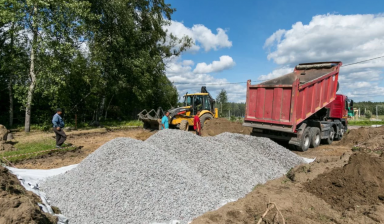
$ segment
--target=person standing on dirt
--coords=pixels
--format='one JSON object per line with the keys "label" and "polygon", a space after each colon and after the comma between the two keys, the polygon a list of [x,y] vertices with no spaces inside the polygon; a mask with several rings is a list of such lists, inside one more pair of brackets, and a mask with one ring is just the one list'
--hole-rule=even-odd
{"label": "person standing on dirt", "polygon": [[56,146],[57,148],[61,148],[61,147],[65,141],[67,136],[63,130],[64,126],[64,122],[61,116],[62,112],[62,111],[59,107],[56,111],[56,113],[53,117],[52,121],[53,125],[53,131],[55,132],[56,136]]}
{"label": "person standing on dirt", "polygon": [[201,136],[201,124],[199,116],[200,115],[200,111],[197,111],[196,115],[194,117],[194,130],[195,130],[197,135]]}
{"label": "person standing on dirt", "polygon": [[162,131],[164,129],[169,129],[169,119],[168,121],[169,112],[166,112],[161,121],[161,127]]}

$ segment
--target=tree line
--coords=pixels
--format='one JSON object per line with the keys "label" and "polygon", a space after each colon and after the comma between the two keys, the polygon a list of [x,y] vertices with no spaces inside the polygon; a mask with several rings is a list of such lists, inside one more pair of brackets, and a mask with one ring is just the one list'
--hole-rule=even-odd
{"label": "tree line", "polygon": [[361,115],[365,115],[365,111],[366,111],[370,110],[368,111],[372,112],[373,117],[374,116],[376,115],[376,108],[377,110],[377,114],[380,115],[384,115],[384,102],[375,102],[368,101],[364,101],[360,102],[354,102],[354,103],[353,107],[358,109],[359,107]]}
{"label": "tree line", "polygon": [[76,117],[80,122],[109,119],[109,117],[126,119],[135,117],[140,110],[160,107],[167,108],[177,104],[178,98],[177,90],[165,75],[164,59],[179,55],[193,44],[190,37],[177,38],[168,32],[164,27],[169,24],[174,8],[160,0],[4,0],[0,1],[0,123],[11,127],[17,124],[23,124],[26,132],[30,131],[31,123],[40,124],[50,124],[52,116],[56,108],[63,108],[66,121],[73,121]]}
{"label": "tree line", "polygon": [[221,117],[229,117],[227,118],[234,117],[244,117],[245,115],[245,103],[241,103],[229,102],[228,99],[228,95],[225,89],[222,89],[216,98],[216,102],[215,107],[218,108],[220,118]]}

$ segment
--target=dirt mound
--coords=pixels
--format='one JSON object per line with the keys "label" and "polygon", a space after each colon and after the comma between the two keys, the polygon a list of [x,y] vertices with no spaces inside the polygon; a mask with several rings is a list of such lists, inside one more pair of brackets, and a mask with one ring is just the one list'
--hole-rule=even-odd
{"label": "dirt mound", "polygon": [[348,163],[343,167],[333,169],[331,172],[322,174],[309,183],[305,184],[307,191],[312,193],[321,198],[334,207],[339,210],[344,210],[353,209],[357,206],[368,205],[373,205],[384,202],[384,156],[379,157],[364,153],[358,153],[351,156]]}
{"label": "dirt mound", "polygon": [[349,130],[349,131],[337,145],[356,146],[362,148],[373,150],[382,150],[384,147],[384,126],[380,126],[382,127],[375,128],[371,127],[367,128],[368,127],[362,127],[358,129]]}
{"label": "dirt mound", "polygon": [[28,191],[20,184],[19,180],[4,167],[0,166],[0,223],[8,224],[12,223],[29,224],[39,223],[44,224],[57,223],[57,218],[48,214],[43,212],[37,204],[38,202],[41,203],[39,197]]}
{"label": "dirt mound", "polygon": [[202,136],[215,136],[222,133],[227,132],[233,133],[244,134],[248,135],[252,132],[252,128],[242,126],[242,123],[238,122],[232,122],[224,118],[220,118],[218,119],[214,119],[210,121],[206,124],[204,126],[202,129]]}

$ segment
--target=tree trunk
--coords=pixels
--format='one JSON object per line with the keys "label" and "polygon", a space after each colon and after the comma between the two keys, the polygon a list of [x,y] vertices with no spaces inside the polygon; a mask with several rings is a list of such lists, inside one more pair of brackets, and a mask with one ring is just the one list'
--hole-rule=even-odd
{"label": "tree trunk", "polygon": [[107,113],[111,103],[114,96],[113,94],[112,96],[107,107],[105,111],[105,121],[107,118]]}
{"label": "tree trunk", "polygon": [[8,85],[9,99],[9,127],[11,128],[13,125],[13,100],[12,85],[12,81],[13,83],[12,77],[10,77]]}
{"label": "tree trunk", "polygon": [[[14,114],[13,107],[13,94],[12,90],[13,78],[13,70],[9,71],[8,89],[9,97],[9,127],[11,128],[13,125],[13,118]],[[14,54],[14,23],[12,23],[11,34],[11,49],[12,65],[14,65],[14,63],[13,59],[15,55]]]}
{"label": "tree trunk", "polygon": [[[31,49],[30,60],[30,69],[29,74],[31,83],[30,84],[28,91],[26,108],[25,121],[25,132],[30,132],[31,112],[31,107],[33,99],[33,95],[35,88],[36,83],[35,64],[35,58],[37,43],[37,34],[38,36],[37,30],[37,26],[35,22],[36,21],[32,21],[32,33],[33,37]],[[35,16],[37,12],[37,8],[35,5],[33,11]]]}

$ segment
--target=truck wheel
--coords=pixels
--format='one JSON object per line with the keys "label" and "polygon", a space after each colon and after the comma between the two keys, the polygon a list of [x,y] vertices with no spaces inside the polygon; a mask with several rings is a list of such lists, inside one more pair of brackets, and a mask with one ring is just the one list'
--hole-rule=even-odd
{"label": "truck wheel", "polygon": [[330,133],[327,139],[324,139],[322,142],[325,144],[332,144],[333,141],[335,136],[335,132],[334,127],[331,127],[330,129]]}
{"label": "truck wheel", "polygon": [[345,133],[345,127],[343,126],[341,126],[339,133],[336,135],[335,140],[339,141],[339,139],[340,141]]}
{"label": "truck wheel", "polygon": [[308,126],[304,131],[301,137],[300,146],[296,146],[297,149],[304,152],[305,151],[307,151],[310,145],[311,141],[311,136],[310,129]]}
{"label": "truck wheel", "polygon": [[205,114],[203,114],[200,118],[201,128],[203,128],[206,123],[213,119],[213,116],[211,114],[207,113]]}
{"label": "truck wheel", "polygon": [[316,127],[312,127],[310,130],[311,137],[311,141],[310,146],[311,148],[315,148],[319,146],[321,141],[320,133],[320,129]]}
{"label": "truck wheel", "polygon": [[180,130],[184,131],[188,131],[189,127],[189,124],[187,120],[182,120],[180,123]]}

